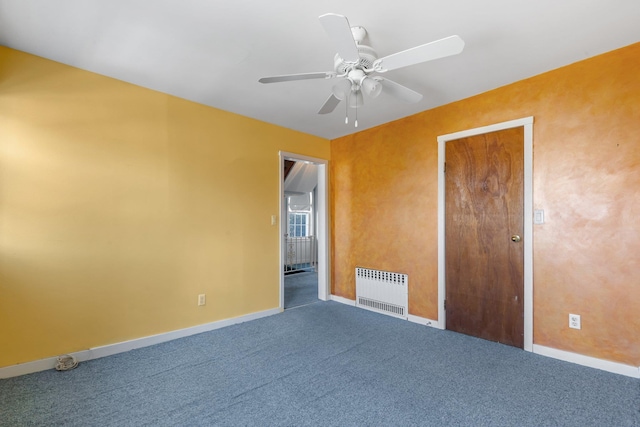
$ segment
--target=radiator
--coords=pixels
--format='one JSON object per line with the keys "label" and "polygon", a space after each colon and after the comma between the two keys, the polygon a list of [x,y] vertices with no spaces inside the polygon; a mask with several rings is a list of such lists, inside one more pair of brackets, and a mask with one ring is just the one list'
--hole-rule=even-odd
{"label": "radiator", "polygon": [[404,319],[408,318],[408,275],[404,274],[356,267],[356,306],[366,309]]}

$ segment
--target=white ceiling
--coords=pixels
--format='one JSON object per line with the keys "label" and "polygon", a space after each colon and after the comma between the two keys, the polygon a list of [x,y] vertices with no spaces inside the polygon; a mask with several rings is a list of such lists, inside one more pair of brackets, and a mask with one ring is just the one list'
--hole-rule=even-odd
{"label": "white ceiling", "polygon": [[316,188],[318,180],[317,177],[317,165],[299,161],[294,164],[286,178],[284,184],[285,188],[284,189],[285,195],[298,195],[312,192]]}
{"label": "white ceiling", "polygon": [[[640,41],[640,0],[450,0],[395,0],[391,1],[339,0],[308,1],[295,0],[0,0],[0,44],[77,67],[228,111],[329,139],[349,134],[476,94],[633,43]],[[335,80],[310,80],[270,84],[257,83],[260,77],[304,72],[333,71],[334,48],[317,18],[328,11],[345,15],[353,26],[364,26],[369,33],[368,43],[382,56],[456,34],[466,40],[465,50],[459,55],[389,72],[384,76],[425,95],[419,104],[406,104],[384,93],[358,109],[358,129],[344,123],[344,102],[329,115],[317,115],[318,110],[330,94]]]}

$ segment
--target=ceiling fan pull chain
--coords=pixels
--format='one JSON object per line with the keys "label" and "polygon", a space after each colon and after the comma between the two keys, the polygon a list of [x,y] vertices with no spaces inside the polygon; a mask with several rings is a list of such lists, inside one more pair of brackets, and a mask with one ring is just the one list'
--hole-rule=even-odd
{"label": "ceiling fan pull chain", "polygon": [[359,127],[358,126],[358,106],[356,102],[355,113],[355,128]]}
{"label": "ceiling fan pull chain", "polygon": [[345,101],[345,124],[348,124],[348,97]]}

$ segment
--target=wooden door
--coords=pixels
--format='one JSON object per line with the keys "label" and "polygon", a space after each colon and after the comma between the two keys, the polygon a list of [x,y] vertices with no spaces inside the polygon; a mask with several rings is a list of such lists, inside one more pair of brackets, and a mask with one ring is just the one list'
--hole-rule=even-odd
{"label": "wooden door", "polygon": [[522,239],[523,234],[524,172],[524,127],[518,127],[446,142],[445,189],[446,325],[447,329],[489,340],[523,348],[524,340],[523,298],[524,288],[523,268],[524,260]]}

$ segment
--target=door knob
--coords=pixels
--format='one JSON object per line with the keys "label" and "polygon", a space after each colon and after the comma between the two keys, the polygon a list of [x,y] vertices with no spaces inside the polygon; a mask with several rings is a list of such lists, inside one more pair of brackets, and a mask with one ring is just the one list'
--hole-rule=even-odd
{"label": "door knob", "polygon": [[511,238],[512,241],[515,242],[519,242],[521,241],[521,237],[518,235],[512,235]]}

